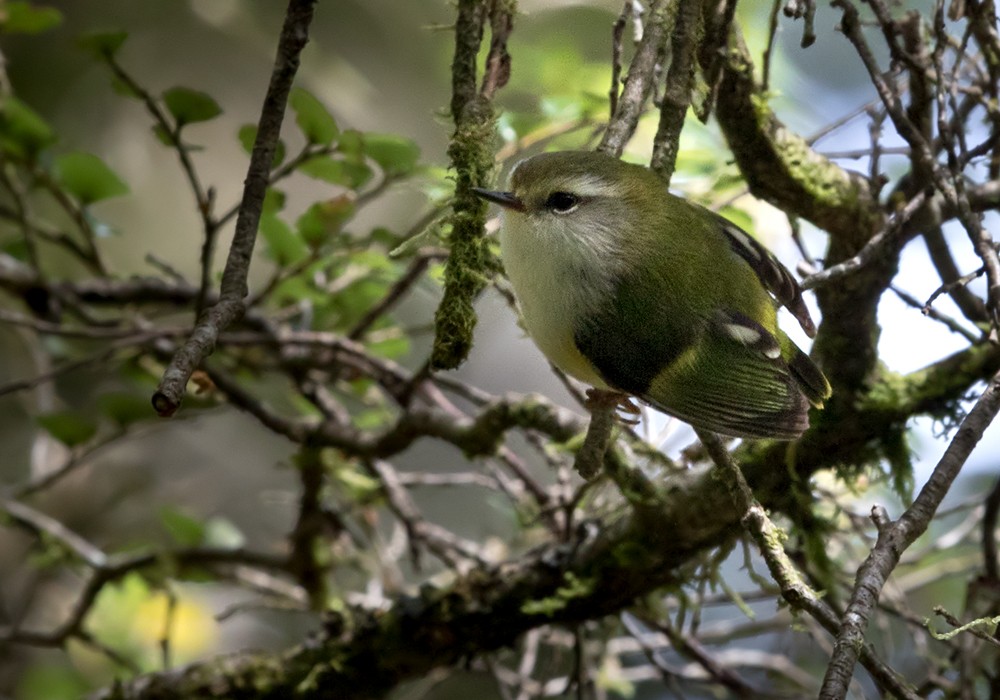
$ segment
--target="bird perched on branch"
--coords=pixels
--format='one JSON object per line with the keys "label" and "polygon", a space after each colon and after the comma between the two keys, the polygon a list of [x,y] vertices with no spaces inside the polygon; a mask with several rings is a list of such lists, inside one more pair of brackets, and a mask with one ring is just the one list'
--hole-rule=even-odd
{"label": "bird perched on branch", "polygon": [[669,193],[666,184],[652,171],[601,153],[569,151],[540,154],[520,162],[510,176],[509,191],[474,190],[480,196],[504,209],[500,238],[503,262],[518,299],[527,331],[550,361],[568,374],[596,388],[632,395],[699,428],[737,437],[793,439],[808,427],[809,407],[821,407],[832,391],[822,371],[777,325],[776,307],[784,304],[811,338],[816,332],[797,282],[775,256],[739,227],[711,211]]}

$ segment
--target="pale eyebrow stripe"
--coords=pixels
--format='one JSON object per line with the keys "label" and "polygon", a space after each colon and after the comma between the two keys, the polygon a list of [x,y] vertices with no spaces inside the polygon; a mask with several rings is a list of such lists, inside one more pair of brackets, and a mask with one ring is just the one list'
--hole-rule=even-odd
{"label": "pale eyebrow stripe", "polygon": [[581,196],[589,197],[612,196],[617,192],[613,185],[602,178],[587,175],[583,175],[572,179],[565,180],[569,190]]}

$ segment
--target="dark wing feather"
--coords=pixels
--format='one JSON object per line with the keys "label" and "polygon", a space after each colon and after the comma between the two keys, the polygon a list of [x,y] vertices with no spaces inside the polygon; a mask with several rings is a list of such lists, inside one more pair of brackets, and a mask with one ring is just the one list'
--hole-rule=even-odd
{"label": "dark wing feather", "polygon": [[777,301],[789,310],[809,337],[815,337],[816,329],[802,296],[802,289],[791,273],[772,253],[746,232],[731,222],[716,214],[715,217],[733,252],[747,262],[761,282]]}
{"label": "dark wing feather", "polygon": [[718,323],[711,323],[706,326],[698,348],[665,368],[651,384],[648,391],[639,396],[654,406],[695,426],[738,437],[794,439],[809,427],[808,414],[810,403],[800,388],[797,377],[782,357],[771,357],[760,348],[778,344],[778,339],[748,344],[737,340]]}

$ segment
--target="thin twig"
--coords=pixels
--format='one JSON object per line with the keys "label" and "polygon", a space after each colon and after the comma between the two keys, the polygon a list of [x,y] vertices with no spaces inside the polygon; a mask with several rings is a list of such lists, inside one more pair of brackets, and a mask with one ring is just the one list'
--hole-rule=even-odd
{"label": "thin twig", "polygon": [[[782,544],[786,536],[772,522],[764,509],[754,496],[740,469],[717,435],[704,431],[696,431],[712,460],[721,471],[737,508],[743,513],[742,523],[760,549],[773,579],[779,584],[783,598],[795,608],[805,610],[831,633],[837,633],[838,619],[828,604],[806,582],[786,553]],[[864,666],[883,687],[908,700],[918,700],[918,696],[896,672],[879,659],[870,645],[861,640],[855,653],[859,653]]]}
{"label": "thin twig", "polygon": [[629,68],[618,104],[618,108],[608,125],[597,150],[619,156],[634,132],[653,84],[653,75],[657,60],[666,37],[667,0],[654,0],[650,5],[643,35]]}
{"label": "thin twig", "polygon": [[659,175],[668,184],[674,171],[679,150],[680,135],[691,100],[691,94],[694,82],[698,42],[703,34],[701,5],[695,2],[682,2],[677,4],[671,43],[671,62],[666,81],[666,86],[660,110],[660,117],[656,134],[654,138],[650,168]]}
{"label": "thin twig", "polygon": [[392,286],[381,300],[369,308],[363,316],[346,335],[350,340],[358,340],[369,330],[374,323],[404,296],[423,274],[435,256],[423,255],[417,255],[412,261],[407,269]]}
{"label": "thin twig", "polygon": [[996,374],[964,420],[918,496],[896,522],[889,522],[883,511],[873,508],[873,516],[879,532],[875,546],[858,571],[854,590],[835,643],[834,652],[826,671],[820,696],[821,700],[842,700],[846,695],[859,649],[863,644],[869,618],[877,603],[880,591],[905,550],[926,530],[938,507],[974,448],[1000,409],[1000,374]]}
{"label": "thin twig", "polygon": [[972,343],[980,343],[983,339],[983,334],[976,334],[966,328],[953,318],[939,311],[928,304],[922,304],[913,296],[893,284],[890,288],[903,302],[914,308],[920,309],[923,314],[945,325],[949,330],[962,336]]}
{"label": "thin twig", "polygon": [[176,353],[164,373],[159,386],[152,399],[154,407],[161,416],[169,416],[176,412],[185,393],[187,383],[194,371],[214,349],[219,333],[241,317],[245,312],[244,300],[248,293],[247,278],[269,176],[290,89],[299,64],[299,57],[308,40],[308,32],[316,0],[290,0],[280,38],[273,72],[264,102],[250,161],[234,236],[222,279],[219,301],[203,313],[187,341]]}
{"label": "thin twig", "polygon": [[881,259],[885,251],[891,247],[899,247],[899,235],[905,230],[905,225],[916,212],[924,205],[927,196],[925,192],[921,191],[905,204],[887,224],[884,229],[872,237],[856,255],[832,267],[811,274],[801,281],[802,288],[807,290],[821,286],[839,278],[855,273],[874,261]]}
{"label": "thin twig", "polygon": [[159,134],[166,138],[170,146],[176,153],[181,166],[195,199],[196,207],[201,217],[204,237],[201,254],[201,275],[196,310],[197,314],[201,313],[208,299],[210,289],[212,265],[216,241],[222,223],[213,216],[214,190],[204,188],[191,157],[191,147],[184,142],[181,135],[183,125],[176,124],[163,109],[158,100],[125,70],[113,55],[108,55],[106,59],[111,70],[115,76],[130,92],[142,101],[148,112],[155,122]]}

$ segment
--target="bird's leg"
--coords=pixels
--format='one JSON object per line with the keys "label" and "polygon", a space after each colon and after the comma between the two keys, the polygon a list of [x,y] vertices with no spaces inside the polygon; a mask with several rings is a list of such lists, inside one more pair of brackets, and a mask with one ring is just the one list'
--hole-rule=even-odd
{"label": "bird's leg", "polygon": [[591,388],[587,392],[587,397],[584,405],[590,413],[591,417],[583,443],[577,452],[573,468],[586,480],[594,478],[600,471],[607,448],[611,438],[616,410],[620,403],[621,393]]}
{"label": "bird's leg", "polygon": [[597,410],[611,406],[615,409],[618,420],[629,426],[636,426],[641,420],[641,410],[630,395],[618,391],[589,388],[586,393],[586,399],[584,406],[593,414]]}
{"label": "bird's leg", "polygon": [[641,409],[629,395],[622,394],[617,408],[619,412],[618,419],[623,423],[631,427],[638,425],[641,420]]}

